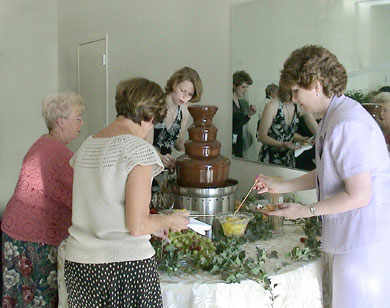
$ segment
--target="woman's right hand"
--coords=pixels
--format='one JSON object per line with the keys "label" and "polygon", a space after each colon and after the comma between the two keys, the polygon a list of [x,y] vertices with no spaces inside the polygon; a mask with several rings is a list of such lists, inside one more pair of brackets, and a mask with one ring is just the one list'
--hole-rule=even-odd
{"label": "woman's right hand", "polygon": [[297,146],[292,142],[283,142],[283,146],[291,151],[292,151],[296,150]]}
{"label": "woman's right hand", "polygon": [[278,187],[280,184],[281,183],[274,180],[270,177],[265,176],[261,174],[255,177],[255,188],[258,192],[258,194],[262,194],[267,192],[270,193],[279,193],[279,189]]}
{"label": "woman's right hand", "polygon": [[168,215],[170,219],[170,223],[169,226],[170,230],[175,231],[180,231],[186,229],[188,229],[187,228],[189,222],[189,218],[188,217],[190,213],[189,211],[176,211],[169,215]]}
{"label": "woman's right hand", "polygon": [[175,170],[176,162],[175,158],[170,154],[165,154],[167,155],[160,155],[162,162],[165,168],[166,168],[171,171],[173,170],[173,171]]}

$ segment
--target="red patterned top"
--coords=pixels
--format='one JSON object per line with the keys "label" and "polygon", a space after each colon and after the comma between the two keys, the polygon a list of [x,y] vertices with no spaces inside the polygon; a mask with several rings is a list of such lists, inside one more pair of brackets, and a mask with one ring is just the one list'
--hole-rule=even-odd
{"label": "red patterned top", "polygon": [[71,224],[72,191],[73,179],[73,169],[69,164],[69,160],[72,158],[73,154],[67,147],[60,142],[46,137],[41,137],[33,144],[25,156],[23,162],[18,182],[14,193],[7,206],[3,216],[1,228],[8,235],[14,239],[33,242],[39,242],[51,245],[59,245],[62,240],[68,236],[68,229]]}

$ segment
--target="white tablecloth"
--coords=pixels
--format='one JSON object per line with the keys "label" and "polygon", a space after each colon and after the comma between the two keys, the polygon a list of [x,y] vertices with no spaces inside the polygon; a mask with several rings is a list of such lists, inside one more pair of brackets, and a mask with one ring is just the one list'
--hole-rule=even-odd
{"label": "white tablecloth", "polygon": [[[256,253],[256,245],[260,245],[270,253],[273,249],[278,252],[278,259],[267,258],[265,269],[271,277],[272,284],[278,284],[273,291],[274,301],[273,306],[269,292],[264,289],[262,285],[250,280],[232,284],[227,284],[208,273],[202,273],[194,275],[168,276],[162,272],[160,276],[164,308],[248,308],[256,307],[273,308],[318,308],[323,307],[322,292],[322,282],[325,266],[322,258],[312,262],[292,262],[285,254],[290,252],[292,248],[298,245],[302,245],[299,240],[304,234],[300,226],[285,226],[280,234],[267,241],[260,241],[244,244],[248,256],[254,257]],[[63,243],[59,248],[58,276],[60,300],[59,307],[66,308],[66,291],[63,276],[63,254],[66,243]],[[281,267],[283,262],[289,262],[289,265]],[[280,268],[276,273],[273,271]]]}
{"label": "white tablecloth", "polygon": [[[278,259],[267,258],[265,266],[267,272],[271,277],[272,284],[278,284],[273,291],[274,301],[273,306],[269,292],[264,289],[262,285],[250,280],[234,284],[227,284],[215,277],[207,273],[203,273],[195,275],[176,277],[170,277],[162,273],[160,277],[164,304],[164,308],[250,308],[254,307],[293,308],[315,308],[323,307],[322,292],[322,282],[324,271],[324,263],[322,258],[312,262],[292,262],[285,254],[290,252],[292,248],[298,245],[302,245],[299,240],[304,234],[300,226],[284,226],[281,235],[276,236],[269,240],[245,244],[246,255],[254,257],[256,253],[256,245],[260,244],[264,248],[266,248],[269,253],[274,250],[278,252]],[[289,265],[281,267],[283,262],[289,262]],[[276,273],[273,271],[280,268]]]}

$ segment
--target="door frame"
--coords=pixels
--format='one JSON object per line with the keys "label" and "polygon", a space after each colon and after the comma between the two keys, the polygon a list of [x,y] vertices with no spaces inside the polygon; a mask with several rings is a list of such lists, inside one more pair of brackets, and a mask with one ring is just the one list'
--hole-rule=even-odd
{"label": "door frame", "polygon": [[78,53],[77,58],[77,67],[78,73],[77,71],[78,77],[78,92],[80,95],[80,47],[84,45],[99,41],[105,40],[105,57],[104,61],[106,80],[105,84],[106,90],[105,107],[106,105],[106,115],[105,126],[109,125],[108,124],[108,34],[106,34],[101,37],[96,38],[81,42],[78,44],[78,48],[77,53]]}

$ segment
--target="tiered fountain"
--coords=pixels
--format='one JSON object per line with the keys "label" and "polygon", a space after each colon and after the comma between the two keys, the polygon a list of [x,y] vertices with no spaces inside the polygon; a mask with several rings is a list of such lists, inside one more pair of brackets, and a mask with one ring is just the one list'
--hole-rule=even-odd
{"label": "tiered fountain", "polygon": [[[220,154],[221,143],[216,140],[217,129],[212,123],[212,119],[218,108],[217,106],[196,105],[198,106],[189,106],[188,109],[194,121],[188,130],[190,140],[186,141],[185,146],[185,154],[177,158],[176,165],[177,185],[171,189],[177,196],[175,204],[176,208],[182,208],[202,214],[206,214],[215,215],[221,212],[228,212],[234,210],[235,193],[237,189],[238,185],[237,181],[228,178],[229,174],[230,160]],[[212,225],[214,228],[205,235],[210,238],[216,238],[218,232],[220,228],[218,222],[212,217],[198,219]]]}

